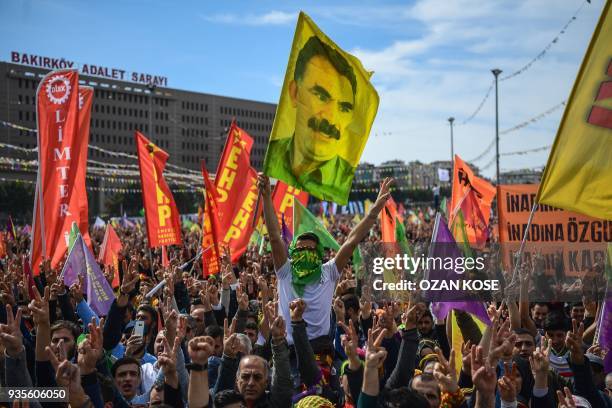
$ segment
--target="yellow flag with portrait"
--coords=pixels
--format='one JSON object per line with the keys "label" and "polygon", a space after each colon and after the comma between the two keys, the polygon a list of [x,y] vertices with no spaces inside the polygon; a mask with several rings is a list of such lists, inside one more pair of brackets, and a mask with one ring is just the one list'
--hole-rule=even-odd
{"label": "yellow flag with portrait", "polygon": [[566,108],[541,181],[537,198],[538,202],[608,220],[612,220],[612,0],[607,0],[578,74]]}
{"label": "yellow flag with portrait", "polygon": [[325,35],[305,13],[300,12],[284,82],[264,162],[264,171],[267,175],[283,181],[320,199],[331,201],[344,205],[348,202],[348,197],[355,171],[368,138],[378,108],[379,96],[370,81],[371,72],[366,71],[358,59],[344,51]]}

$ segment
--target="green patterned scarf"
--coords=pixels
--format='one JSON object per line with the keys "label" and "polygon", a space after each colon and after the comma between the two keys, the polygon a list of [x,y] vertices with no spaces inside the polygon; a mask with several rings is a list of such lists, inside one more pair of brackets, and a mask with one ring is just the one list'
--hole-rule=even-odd
{"label": "green patterned scarf", "polygon": [[323,248],[321,244],[318,244],[316,249],[302,248],[295,248],[295,241],[289,246],[289,253],[292,275],[292,284],[297,296],[302,297],[304,293],[305,287],[308,284],[314,283],[319,281],[321,276],[322,270]]}

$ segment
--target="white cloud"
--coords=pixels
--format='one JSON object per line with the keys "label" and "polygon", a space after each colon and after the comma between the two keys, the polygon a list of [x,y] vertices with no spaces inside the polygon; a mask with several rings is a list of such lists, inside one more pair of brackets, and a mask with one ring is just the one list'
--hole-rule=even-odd
{"label": "white cloud", "polygon": [[[551,41],[580,5],[582,0],[571,1],[561,9],[555,7],[553,0],[531,1],[484,2],[472,0],[457,0],[441,3],[436,0],[422,0],[415,4],[404,17],[418,21],[421,25],[419,32],[384,47],[355,47],[352,51],[363,61],[365,68],[376,72],[373,78],[381,99],[378,115],[362,159],[373,164],[394,159],[430,161],[450,158],[450,133],[447,118],[454,115],[456,125],[471,114],[481,101],[493,78],[490,69],[496,67],[504,70],[502,76],[513,72],[526,64]],[[535,62],[530,69],[515,78],[500,83],[500,130],[511,127],[543,112],[567,98],[585,50],[603,5],[601,0],[597,0],[584,7],[579,16],[542,59]],[[468,160],[478,156],[494,138],[494,93],[492,93],[477,117],[466,126],[455,126],[455,152]],[[534,148],[552,144],[563,110],[559,110],[536,124],[500,137],[500,149],[502,153]],[[531,155],[501,156],[500,163],[503,169],[534,167],[544,165],[549,152],[539,152]],[[476,164],[484,167],[494,156],[494,149]],[[485,170],[487,176],[494,176],[495,164]]]}
{"label": "white cloud", "polygon": [[236,24],[256,26],[286,25],[293,24],[297,21],[297,14],[273,10],[264,14],[251,14],[241,15],[225,13],[226,14],[216,14],[208,16],[205,15],[201,17],[207,21],[216,23],[227,24]]}

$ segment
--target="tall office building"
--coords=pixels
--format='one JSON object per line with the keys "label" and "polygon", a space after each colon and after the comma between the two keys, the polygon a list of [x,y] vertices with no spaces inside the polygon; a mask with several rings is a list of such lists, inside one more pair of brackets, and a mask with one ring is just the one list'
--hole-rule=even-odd
{"label": "tall office building", "polygon": [[[92,66],[80,65],[80,84],[94,87],[94,96],[91,120],[90,145],[103,149],[89,149],[88,158],[106,164],[136,164],[135,160],[116,154],[121,153],[136,154],[134,131],[139,130],[170,155],[169,164],[196,171],[200,170],[200,161],[205,159],[209,173],[214,173],[225,143],[227,132],[233,118],[254,140],[251,158],[253,166],[261,170],[265,152],[275,113],[276,105],[267,103],[216,95],[192,92],[167,87],[168,78],[132,73],[115,69],[93,70]],[[12,61],[26,61],[26,64],[0,61],[0,122],[0,143],[26,148],[35,148],[37,144],[36,134],[26,129],[36,129],[36,90],[40,81],[50,70],[50,58],[33,56],[13,52]],[[0,146],[0,158],[8,159],[3,164],[0,159],[0,175],[5,179],[35,180],[35,169],[26,165],[6,164],[13,159],[35,160],[37,155]],[[91,174],[87,185],[99,191],[97,203],[93,203],[94,210],[103,211],[102,205],[105,195],[121,182],[113,182],[108,178]],[[140,188],[133,184],[123,186],[129,188]],[[90,73],[94,72],[100,75],[87,75],[84,71]]]}

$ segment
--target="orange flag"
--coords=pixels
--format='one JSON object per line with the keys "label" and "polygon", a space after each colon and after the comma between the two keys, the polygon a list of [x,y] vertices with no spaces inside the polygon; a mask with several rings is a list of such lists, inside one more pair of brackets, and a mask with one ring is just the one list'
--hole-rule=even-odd
{"label": "orange flag", "polygon": [[[486,228],[489,222],[491,205],[493,199],[496,193],[495,187],[485,180],[474,175],[473,171],[469,167],[458,155],[455,155],[454,169],[453,174],[451,204],[450,202],[449,228],[451,228],[455,218],[460,209],[463,213],[469,243],[479,246],[483,245],[483,234],[486,234]],[[484,241],[486,241],[486,236],[484,236]]]}
{"label": "orange flag", "polygon": [[237,262],[247,248],[251,236],[254,230],[252,218],[261,214],[254,214],[258,194],[257,183],[257,171],[250,165],[250,153],[254,142],[249,134],[232,122],[222,156],[217,169],[215,184],[218,196],[216,200],[221,236],[224,245],[230,246],[232,262]]}
{"label": "orange flag", "polygon": [[389,198],[380,214],[381,229],[382,241],[386,243],[396,242],[395,230],[396,228],[396,217],[398,217],[396,204],[393,198]]}
{"label": "orange flag", "polygon": [[79,131],[79,99],[78,72],[74,70],[61,70],[50,73],[41,80],[37,92],[38,150],[39,167],[36,186],[31,254],[31,265],[35,276],[39,274],[39,265],[43,257],[50,258],[52,267],[56,267],[66,252],[70,230],[73,222],[80,226],[85,193],[85,176],[87,157],[88,136]]}
{"label": "orange flag", "polygon": [[120,283],[119,272],[119,264],[118,257],[122,247],[121,242],[113,227],[109,223],[106,227],[105,235],[103,241],[99,254],[98,261],[106,266],[112,266],[114,271],[114,275],[112,283],[112,287],[115,288],[119,287]]}
{"label": "orange flag", "polygon": [[213,274],[217,274],[220,270],[219,258],[221,253],[220,250],[220,223],[218,215],[217,201],[218,197],[217,190],[211,181],[204,162],[202,160],[201,169],[204,178],[205,194],[205,200],[204,219],[202,231],[202,251],[203,273],[204,277]]}
{"label": "orange flag", "polygon": [[294,200],[297,199],[305,207],[307,206],[309,194],[306,192],[299,190],[292,186],[288,186],[285,182],[278,180],[272,194],[272,200],[276,214],[277,214],[279,225],[282,223],[282,215],[284,214],[285,223],[292,235],[293,233],[293,210]]}
{"label": "orange flag", "polygon": [[182,245],[180,217],[172,194],[163,176],[163,171],[169,157],[167,153],[151,142],[142,134],[136,130],[135,135],[136,140],[140,173],[142,194],[146,220],[148,241],[151,248],[166,245]]}

